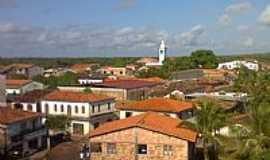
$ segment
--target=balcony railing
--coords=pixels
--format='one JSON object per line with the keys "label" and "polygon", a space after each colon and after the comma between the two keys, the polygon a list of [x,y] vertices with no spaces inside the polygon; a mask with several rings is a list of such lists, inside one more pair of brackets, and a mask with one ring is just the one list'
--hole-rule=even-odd
{"label": "balcony railing", "polygon": [[32,137],[45,134],[47,133],[47,128],[45,126],[41,126],[41,127],[34,128],[32,129],[28,129],[24,130],[18,134],[14,136],[10,137],[11,142],[15,142],[14,143],[21,141],[26,138]]}

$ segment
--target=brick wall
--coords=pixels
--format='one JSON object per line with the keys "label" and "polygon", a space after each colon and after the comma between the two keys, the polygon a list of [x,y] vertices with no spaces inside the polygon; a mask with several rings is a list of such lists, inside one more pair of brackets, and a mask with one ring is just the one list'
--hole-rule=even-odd
{"label": "brick wall", "polygon": [[[135,160],[135,153],[134,155],[135,147],[135,136],[137,133],[137,144],[147,144],[148,151],[147,155],[137,155],[137,160],[167,160],[171,159],[176,160],[188,160],[188,143],[187,141],[154,132],[138,128],[132,128],[134,129],[129,129],[121,131],[116,132],[109,134],[96,137],[90,139],[90,142],[98,142],[102,143],[102,153],[93,153],[91,156],[91,160]],[[117,154],[107,154],[107,143],[116,143]],[[166,145],[172,145],[173,151],[171,156],[165,156],[163,153],[163,146]]]}

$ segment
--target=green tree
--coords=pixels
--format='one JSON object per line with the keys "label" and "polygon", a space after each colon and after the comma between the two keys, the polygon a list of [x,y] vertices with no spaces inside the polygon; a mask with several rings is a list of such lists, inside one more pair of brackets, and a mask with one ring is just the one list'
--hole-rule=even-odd
{"label": "green tree", "polygon": [[68,117],[64,115],[55,116],[49,115],[51,116],[48,116],[45,124],[47,128],[48,128],[55,131],[59,131],[66,132],[67,134],[70,125],[70,121],[69,117]]}
{"label": "green tree", "polygon": [[[265,153],[270,151],[270,114],[270,96],[269,98],[270,90],[269,86],[270,84],[270,77],[269,73],[265,72],[257,72],[251,71],[245,68],[241,68],[239,71],[239,76],[235,83],[236,90],[240,91],[244,91],[248,93],[248,100],[246,108],[247,114],[249,116],[248,120],[244,121],[238,131],[237,137],[229,138],[225,140],[227,142],[224,147],[225,153],[225,159],[236,160],[261,160],[265,159]],[[230,156],[227,154],[230,153]]]}
{"label": "green tree", "polygon": [[191,58],[193,62],[196,66],[197,67],[205,68],[208,69],[212,69],[217,67],[218,63],[217,57],[215,55],[213,51],[209,50],[199,50],[192,52],[191,57]]}
{"label": "green tree", "polygon": [[200,141],[202,145],[204,158],[205,160],[209,160],[209,150],[210,146],[217,146],[218,142],[219,142],[217,133],[216,131],[221,128],[226,124],[226,120],[224,112],[218,107],[216,105],[213,101],[207,100],[206,99],[201,101],[198,105],[198,109],[195,116],[195,120],[194,122],[186,121],[185,124],[189,127],[196,130],[199,134],[199,141]]}
{"label": "green tree", "polygon": [[75,73],[69,72],[67,72],[63,75],[58,77],[52,76],[48,78],[46,78],[42,76],[37,76],[32,79],[35,81],[37,81],[42,83],[46,86],[48,86],[48,88],[57,88],[57,86],[62,85],[67,85],[78,84],[78,77]]}
{"label": "green tree", "polygon": [[91,89],[92,88],[87,87],[82,91],[85,93],[93,93]]}

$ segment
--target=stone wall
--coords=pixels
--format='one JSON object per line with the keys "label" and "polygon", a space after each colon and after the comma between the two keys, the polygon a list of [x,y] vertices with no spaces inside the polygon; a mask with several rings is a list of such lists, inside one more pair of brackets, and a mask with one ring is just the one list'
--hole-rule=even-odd
{"label": "stone wall", "polygon": [[[90,139],[90,143],[97,142],[102,143],[102,153],[91,153],[91,159],[94,160],[135,160],[136,155],[138,160],[150,160],[148,159],[155,160],[188,160],[188,142],[177,138],[139,128],[133,128],[129,129],[120,131],[96,137]],[[143,155],[137,155],[134,153],[135,149],[135,144],[147,144],[147,154]],[[107,143],[116,143],[116,154],[107,154]],[[164,145],[172,145],[172,155],[166,157],[163,152]],[[137,140],[135,137],[137,134]]]}

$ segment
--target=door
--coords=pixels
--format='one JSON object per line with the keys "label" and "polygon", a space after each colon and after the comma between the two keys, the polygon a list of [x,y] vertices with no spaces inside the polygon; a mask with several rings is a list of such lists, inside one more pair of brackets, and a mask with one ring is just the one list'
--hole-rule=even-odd
{"label": "door", "polygon": [[73,123],[73,134],[75,135],[79,135],[80,136],[84,135],[84,125],[82,124],[77,123]]}

